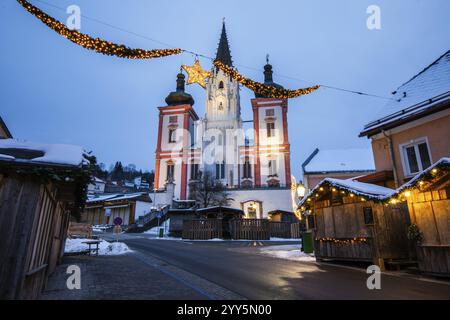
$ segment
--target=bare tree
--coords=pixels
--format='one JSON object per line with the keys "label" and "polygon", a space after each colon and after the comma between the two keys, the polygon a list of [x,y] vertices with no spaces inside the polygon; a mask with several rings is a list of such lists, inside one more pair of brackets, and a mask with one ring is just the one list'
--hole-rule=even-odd
{"label": "bare tree", "polygon": [[196,200],[196,201],[199,206],[204,208],[212,206],[228,206],[229,202],[234,199],[229,198],[229,194],[226,189],[221,182],[213,178],[210,172],[204,172],[206,173],[199,172],[199,179],[190,183],[190,199]]}

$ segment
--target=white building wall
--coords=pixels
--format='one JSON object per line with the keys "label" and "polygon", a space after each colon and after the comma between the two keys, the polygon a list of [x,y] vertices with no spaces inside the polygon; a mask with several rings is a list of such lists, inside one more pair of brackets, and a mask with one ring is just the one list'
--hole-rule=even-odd
{"label": "white building wall", "polygon": [[253,201],[262,203],[262,210],[263,216],[259,218],[268,218],[268,212],[275,210],[283,210],[287,211],[294,212],[292,197],[292,193],[290,189],[277,189],[255,190],[236,190],[229,192],[229,195],[233,200],[229,202],[231,207],[239,209],[243,209],[243,204]]}
{"label": "white building wall", "polygon": [[143,216],[151,211],[151,209],[153,206],[153,204],[148,202],[140,201],[136,201],[135,214],[135,220],[136,220],[141,216]]}

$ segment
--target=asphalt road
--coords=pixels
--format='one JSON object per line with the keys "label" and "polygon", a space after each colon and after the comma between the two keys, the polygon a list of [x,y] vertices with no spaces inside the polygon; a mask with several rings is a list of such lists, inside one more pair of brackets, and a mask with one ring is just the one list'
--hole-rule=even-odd
{"label": "asphalt road", "polygon": [[190,272],[249,299],[450,299],[450,283],[443,283],[439,281],[420,279],[410,275],[400,274],[395,275],[383,273],[381,277],[381,290],[368,290],[366,285],[367,275],[364,269],[353,268],[310,262],[298,262],[274,258],[262,255],[258,252],[261,247],[257,244],[244,242],[199,242],[159,240],[133,236],[120,239],[132,249],[157,258],[177,267]]}

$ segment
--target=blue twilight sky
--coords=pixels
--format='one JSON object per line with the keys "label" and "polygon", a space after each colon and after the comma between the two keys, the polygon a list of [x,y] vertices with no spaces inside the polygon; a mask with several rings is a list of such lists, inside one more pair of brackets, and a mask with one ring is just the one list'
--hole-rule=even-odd
{"label": "blue twilight sky", "polygon": [[[240,72],[256,80],[262,80],[262,70],[267,52],[276,73],[275,80],[289,89],[311,85],[288,77],[386,96],[450,48],[450,0],[316,0],[312,1],[286,0],[271,1],[243,0],[214,1],[208,0],[44,0],[63,9],[72,4],[80,5],[82,14],[169,44],[211,56],[215,55],[221,29],[222,18],[226,17],[227,28],[233,59]],[[153,169],[157,127],[157,106],[164,105],[164,99],[175,87],[176,75],[181,64],[191,64],[194,59],[188,54],[145,61],[132,61],[100,55],[77,46],[59,36],[28,13],[15,0],[2,0],[0,4],[0,113],[16,138],[42,142],[78,144],[95,153],[100,161],[108,164],[120,159],[125,164],[132,163],[145,170]],[[363,125],[373,117],[386,101],[323,88],[308,96],[290,100],[288,117],[290,140],[292,147],[292,171],[298,177],[301,163],[314,148],[350,148],[369,147],[369,140],[357,137]],[[83,18],[81,32],[131,46],[151,49],[165,46]],[[382,30],[369,31],[366,26],[366,8],[372,4],[380,5]],[[204,114],[205,91],[197,85],[187,88],[196,100],[195,108],[200,116]],[[240,94],[244,121],[251,118],[250,99],[254,96],[245,87]],[[66,21],[67,14],[37,0],[30,1],[61,21]],[[212,64],[203,58],[202,63],[208,70]]]}

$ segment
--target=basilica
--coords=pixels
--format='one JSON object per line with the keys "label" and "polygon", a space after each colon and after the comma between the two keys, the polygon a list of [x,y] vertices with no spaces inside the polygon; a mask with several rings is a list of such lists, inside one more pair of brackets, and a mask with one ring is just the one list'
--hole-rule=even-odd
{"label": "basilica", "polygon": [[[294,201],[291,189],[292,184],[287,116],[289,100],[269,98],[257,94],[250,102],[254,118],[250,121],[243,121],[241,114],[240,84],[221,70],[214,67],[206,85],[205,116],[200,118],[195,110],[193,97],[185,91],[185,75],[178,73],[176,91],[170,93],[165,100],[168,105],[159,107],[159,120],[155,167],[155,189],[164,192],[170,182],[174,200],[189,200],[189,187],[191,182],[199,178],[200,174],[206,173],[227,188],[231,199],[230,206],[243,210],[247,218],[267,218],[270,212],[278,210],[293,212]],[[233,65],[225,24],[223,25],[216,58],[229,67]],[[279,84],[273,82],[272,67],[268,61],[264,68],[264,84],[282,88]]]}

